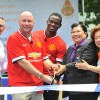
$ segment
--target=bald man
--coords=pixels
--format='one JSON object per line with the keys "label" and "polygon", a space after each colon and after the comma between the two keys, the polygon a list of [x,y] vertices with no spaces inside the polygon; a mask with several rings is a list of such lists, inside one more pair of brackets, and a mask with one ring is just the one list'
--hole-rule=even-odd
{"label": "bald man", "polygon": [[[8,66],[8,70],[9,86],[39,86],[43,85],[43,81],[49,83],[53,82],[52,81],[51,77],[43,74],[43,64],[47,69],[51,70],[54,65],[48,58],[44,45],[42,42],[41,37],[34,33],[35,34],[32,34],[32,30],[34,25],[34,18],[31,12],[27,11],[25,11],[21,13],[19,17],[19,30],[16,32],[10,35],[7,42],[7,48]],[[43,92],[31,92],[29,93],[13,94],[12,97],[13,100],[43,100]],[[56,64],[55,67],[57,67]]]}

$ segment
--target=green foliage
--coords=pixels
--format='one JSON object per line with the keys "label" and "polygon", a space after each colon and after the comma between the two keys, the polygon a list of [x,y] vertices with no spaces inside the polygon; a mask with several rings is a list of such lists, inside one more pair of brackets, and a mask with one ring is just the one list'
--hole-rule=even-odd
{"label": "green foliage", "polygon": [[[84,10],[86,14],[85,23],[86,26],[89,26],[89,24],[93,24],[96,25],[100,24],[100,0],[84,0],[84,7],[85,9]],[[79,12],[82,16],[83,15],[82,10],[82,0],[79,0]]]}

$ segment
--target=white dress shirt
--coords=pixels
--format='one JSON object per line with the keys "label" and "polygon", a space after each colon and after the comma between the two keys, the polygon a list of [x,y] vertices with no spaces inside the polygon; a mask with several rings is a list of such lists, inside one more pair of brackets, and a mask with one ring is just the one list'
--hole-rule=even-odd
{"label": "white dress shirt", "polygon": [[7,62],[5,62],[5,57],[4,48],[2,42],[0,40],[0,78],[2,74],[6,71],[7,67]]}

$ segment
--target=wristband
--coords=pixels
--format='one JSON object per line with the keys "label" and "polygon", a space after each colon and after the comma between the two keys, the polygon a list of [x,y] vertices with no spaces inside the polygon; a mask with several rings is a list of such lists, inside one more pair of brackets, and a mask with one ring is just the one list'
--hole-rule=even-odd
{"label": "wristband", "polygon": [[41,72],[38,76],[39,80],[43,75]]}

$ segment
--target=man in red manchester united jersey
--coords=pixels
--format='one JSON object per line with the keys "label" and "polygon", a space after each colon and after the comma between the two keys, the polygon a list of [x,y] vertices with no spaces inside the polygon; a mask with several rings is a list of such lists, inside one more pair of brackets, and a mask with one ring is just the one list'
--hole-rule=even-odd
{"label": "man in red manchester united jersey", "polygon": [[[8,66],[8,72],[9,86],[39,86],[43,84],[42,81],[43,80],[44,82],[51,83],[52,81],[51,77],[50,77],[41,73],[43,73],[43,65],[50,70],[52,66],[53,63],[49,60],[47,55],[46,52],[45,47],[40,37],[39,38],[36,34],[32,34],[31,32],[34,24],[34,18],[31,12],[25,11],[23,12],[22,12],[19,18],[19,27],[20,27],[18,31],[10,35],[7,42],[7,48]],[[39,92],[29,92],[31,93],[12,94],[12,99],[15,100],[43,100],[43,94]],[[55,67],[57,67],[56,65]]]}
{"label": "man in red manchester united jersey", "polygon": [[[49,56],[51,61],[54,63],[62,63],[63,61],[64,56],[66,51],[66,44],[61,37],[57,35],[57,30],[61,27],[62,19],[61,15],[57,13],[52,13],[49,17],[47,21],[47,27],[45,31],[43,30],[37,31],[37,34],[40,35],[41,38],[43,39],[45,47],[46,47],[46,51],[48,55]],[[58,100],[59,92],[60,91],[44,91],[44,100]],[[49,70],[45,68],[44,69],[44,74],[47,75],[51,76],[52,75],[53,77],[54,72]],[[44,85],[48,85],[48,84],[44,82]]]}

